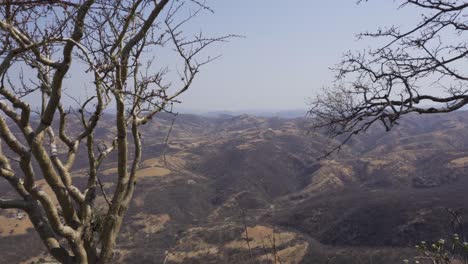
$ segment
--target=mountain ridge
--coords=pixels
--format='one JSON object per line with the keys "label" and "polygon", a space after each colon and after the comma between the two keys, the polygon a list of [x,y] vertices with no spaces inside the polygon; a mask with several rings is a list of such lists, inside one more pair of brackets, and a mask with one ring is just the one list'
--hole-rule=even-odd
{"label": "mountain ridge", "polygon": [[[268,256],[272,254],[271,237],[278,236],[276,254],[286,263],[325,263],[332,257],[336,263],[349,263],[350,258],[379,259],[381,263],[393,263],[414,254],[413,245],[422,240],[430,241],[444,237],[451,232],[446,208],[453,208],[462,212],[468,210],[468,196],[464,190],[468,151],[467,112],[462,111],[451,114],[428,116],[408,116],[393,130],[387,133],[381,128],[373,128],[365,135],[358,135],[338,153],[320,161],[330,142],[322,133],[307,133],[308,118],[261,117],[249,115],[207,117],[192,115],[161,115],[142,129],[144,144],[143,161],[138,174],[137,192],[125,220],[116,257],[117,263],[160,263],[166,258],[168,263],[241,263],[252,256],[258,263],[272,263]],[[27,261],[42,255],[43,249],[34,232],[20,227],[27,226],[27,219],[17,220],[11,212],[1,211],[2,226],[12,226],[11,230],[0,230],[0,246],[6,248],[12,236],[19,248],[32,241],[30,253],[22,255],[8,254],[0,257],[0,263]],[[100,176],[107,192],[111,192],[115,185],[115,156],[110,156],[110,160],[103,164]],[[110,140],[114,132],[111,118],[104,116],[106,122],[97,129],[97,137],[103,140]],[[79,187],[86,164],[82,162],[77,164],[73,179]],[[245,226],[252,235],[253,252],[246,249]],[[105,206],[101,196],[96,206]],[[0,181],[0,190],[7,190],[4,183]]]}

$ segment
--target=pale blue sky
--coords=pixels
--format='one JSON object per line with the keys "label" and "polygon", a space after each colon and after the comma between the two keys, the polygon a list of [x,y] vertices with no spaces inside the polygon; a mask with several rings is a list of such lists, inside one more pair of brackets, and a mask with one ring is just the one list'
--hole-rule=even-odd
{"label": "pale blue sky", "polygon": [[[197,77],[190,90],[180,97],[182,104],[177,106],[176,111],[197,113],[215,111],[255,111],[274,112],[286,110],[305,110],[309,99],[321,88],[331,83],[334,74],[329,68],[338,63],[342,54],[349,50],[360,50],[370,47],[378,47],[379,43],[372,40],[357,40],[355,35],[366,30],[372,31],[380,26],[390,26],[394,24],[403,28],[410,28],[420,18],[417,10],[405,8],[397,10],[400,0],[371,0],[367,3],[357,5],[355,0],[291,0],[287,1],[271,0],[207,0],[207,4],[215,10],[214,14],[207,12],[201,15],[187,25],[185,32],[198,33],[202,30],[206,35],[219,36],[229,34],[238,34],[246,37],[233,39],[228,43],[211,47],[209,54],[213,56],[222,54],[221,58],[205,66]],[[70,71],[69,78],[65,81],[66,97],[82,100],[87,97],[86,91],[90,88],[91,79],[82,78],[85,69],[79,64],[75,64]],[[181,65],[170,49],[158,48],[148,53],[148,58],[155,58],[154,71],[167,66],[171,71],[168,81],[180,81],[176,69]],[[65,98],[72,106],[76,107],[75,101]],[[32,101],[37,103],[37,98],[33,96]]]}
{"label": "pale blue sky", "polygon": [[320,88],[327,85],[333,78],[333,73],[328,69],[339,61],[341,55],[348,50],[362,49],[379,43],[368,41],[357,41],[355,34],[367,30],[372,30],[380,26],[400,25],[404,28],[414,23],[418,17],[418,13],[408,8],[397,11],[399,1],[385,0],[372,0],[368,3],[357,5],[355,0],[292,0],[288,1],[268,0],[210,0],[209,5],[215,10],[215,14],[205,14],[193,22],[193,29],[216,35],[230,33],[244,35],[245,39],[235,39],[225,45],[212,49],[213,54],[223,53],[222,58],[205,67],[192,87],[183,97],[182,109],[196,109],[202,111],[227,110],[281,110],[306,108],[306,101]]}

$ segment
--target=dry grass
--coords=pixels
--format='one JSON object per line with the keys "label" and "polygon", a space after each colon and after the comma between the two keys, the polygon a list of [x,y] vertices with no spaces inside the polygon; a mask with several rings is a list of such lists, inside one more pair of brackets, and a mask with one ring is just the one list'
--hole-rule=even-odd
{"label": "dry grass", "polygon": [[87,177],[87,170],[85,169],[81,169],[71,172],[71,176],[74,177]]}
{"label": "dry grass", "polygon": [[165,168],[159,167],[151,167],[143,169],[137,171],[137,177],[141,178],[144,177],[161,177],[169,175],[171,172],[171,171]]}
{"label": "dry grass", "polygon": [[256,148],[254,146],[254,145],[248,143],[244,143],[242,144],[241,144],[235,147],[238,149],[241,150],[247,150]]}
{"label": "dry grass", "polygon": [[[249,243],[246,242],[245,232],[234,234],[230,231],[228,233],[230,238],[227,242],[223,242],[216,244],[207,241],[204,234],[201,238],[199,233],[212,234],[222,232],[225,230],[231,230],[232,224],[221,225],[207,228],[203,227],[194,227],[187,230],[186,236],[180,239],[175,247],[170,250],[167,256],[167,260],[176,263],[198,263],[207,257],[211,256],[220,260],[232,258],[239,258],[240,262],[234,263],[246,263],[245,261],[251,258],[252,263],[267,263],[274,259],[275,254],[281,262],[277,263],[289,263],[293,264],[300,263],[306,254],[309,247],[309,244],[301,239],[296,233],[285,231],[280,231],[268,226],[259,225],[247,227],[247,231],[249,239]],[[249,248],[257,252],[249,257]]]}
{"label": "dry grass", "polygon": [[310,192],[314,192],[332,189],[342,188],[346,182],[350,182],[354,181],[354,171],[352,167],[344,164],[341,164],[332,160],[327,161],[323,161],[322,166],[313,176],[311,184],[305,188],[305,191]]}
{"label": "dry grass", "polygon": [[186,161],[185,161],[183,156],[181,155],[165,155],[165,157],[162,156],[154,158],[147,159],[143,161],[142,161],[141,165],[144,167],[164,167],[168,166],[171,167],[182,168],[186,165]]}
{"label": "dry grass", "polygon": [[163,229],[164,229],[165,224],[170,221],[170,216],[167,214],[153,215],[151,214],[139,213],[133,217],[135,219],[134,224],[143,226],[143,227],[142,231],[146,233],[150,233],[152,234],[157,233]]}
{"label": "dry grass", "polygon": [[163,164],[161,158],[157,157],[159,158],[155,158],[147,159],[143,161],[142,161],[141,165],[145,167],[162,166]]}
{"label": "dry grass", "polygon": [[[291,241],[297,237],[294,233],[286,232],[275,233],[273,229],[269,227],[257,225],[253,227],[247,227],[248,236],[251,241],[249,242],[251,249],[262,247],[271,248],[273,243],[273,239],[276,246],[280,246],[285,244]],[[244,249],[249,249],[245,239],[245,233],[242,234],[242,239],[233,241],[225,245],[227,248]]]}
{"label": "dry grass", "polygon": [[144,203],[144,200],[142,196],[136,196],[133,198],[133,202],[136,207],[143,207]]}
{"label": "dry grass", "polygon": [[202,256],[211,255],[216,255],[219,253],[219,249],[215,245],[209,244],[204,241],[197,238],[189,237],[179,241],[179,244],[183,244],[184,248],[190,249],[187,251],[175,251],[168,253],[167,258],[168,261],[179,263],[184,263],[186,259],[191,259],[198,258]]}
{"label": "dry grass", "polygon": [[20,264],[24,264],[39,263],[45,263],[52,264],[59,263],[52,257],[46,253],[42,253],[41,255],[36,256],[24,261],[18,263]]}
{"label": "dry grass", "polygon": [[262,255],[264,256],[259,257],[259,260],[268,260],[272,262],[275,262],[275,257],[277,258],[277,263],[281,263],[296,264],[300,263],[303,259],[307,252],[308,246],[309,246],[307,242],[302,243],[294,245],[281,250],[276,253],[276,257],[274,254]]}
{"label": "dry grass", "polygon": [[112,182],[105,182],[102,184],[104,189],[107,189],[113,187],[115,184]]}
{"label": "dry grass", "polygon": [[24,213],[24,217],[22,219],[12,218],[0,215],[0,237],[4,237],[14,235],[19,235],[26,234],[28,229],[33,228],[33,227],[27,216]]}
{"label": "dry grass", "polygon": [[112,168],[110,168],[102,171],[101,173],[106,176],[110,175],[115,174],[118,172],[118,168],[116,167]]}
{"label": "dry grass", "polygon": [[463,158],[458,158],[453,160],[448,163],[449,167],[454,168],[462,168],[468,166],[468,157],[461,157]]}
{"label": "dry grass", "polygon": [[[168,169],[162,167],[152,166],[154,167],[150,167],[142,169],[137,171],[137,177],[159,177],[166,176],[172,172]],[[113,174],[117,173],[117,168],[111,168],[102,171],[102,174],[107,176]]]}
{"label": "dry grass", "polygon": [[209,216],[208,217],[208,218],[213,220],[220,216],[220,213],[222,210],[235,208],[238,207],[238,200],[239,196],[240,196],[246,192],[240,192],[233,195],[226,201],[221,205],[213,210]]}
{"label": "dry grass", "polygon": [[383,167],[388,165],[392,162],[388,160],[382,160],[370,158],[364,158],[360,160],[367,162],[367,171],[370,175],[371,174],[375,171],[382,168]]}
{"label": "dry grass", "polygon": [[217,247],[213,246],[205,249],[191,251],[185,252],[180,252],[168,253],[167,258],[168,261],[179,263],[183,263],[186,259],[192,259],[208,255],[216,255],[219,251]]}

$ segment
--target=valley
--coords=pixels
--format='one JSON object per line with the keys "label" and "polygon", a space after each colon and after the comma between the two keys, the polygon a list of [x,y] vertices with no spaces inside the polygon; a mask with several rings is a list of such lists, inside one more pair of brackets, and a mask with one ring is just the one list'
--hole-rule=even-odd
{"label": "valley", "polygon": [[[422,241],[436,241],[461,230],[454,230],[448,209],[458,212],[463,220],[468,208],[467,176],[468,158],[468,112],[460,111],[446,115],[408,116],[388,134],[380,127],[372,128],[367,134],[355,136],[340,152],[325,158],[321,158],[331,143],[323,133],[307,133],[308,120],[304,118],[289,118],[221,115],[208,117],[181,114],[176,116],[162,114],[142,130],[144,142],[143,160],[138,172],[137,190],[119,237],[115,263],[250,263],[275,263],[275,258],[281,263],[401,263],[401,260],[415,255],[414,245]],[[48,259],[43,246],[26,218],[11,210],[2,210],[0,214],[0,247],[6,253],[0,254],[0,263],[33,262]],[[111,193],[115,187],[116,171],[115,156],[111,155],[109,160],[102,165],[99,176],[103,184],[103,193]],[[80,153],[72,176],[77,185],[84,185],[86,161],[85,153]],[[109,142],[116,133],[113,124],[105,121],[96,132],[101,142]],[[96,206],[107,207],[106,199],[100,191]],[[2,180],[0,191],[13,194]]]}

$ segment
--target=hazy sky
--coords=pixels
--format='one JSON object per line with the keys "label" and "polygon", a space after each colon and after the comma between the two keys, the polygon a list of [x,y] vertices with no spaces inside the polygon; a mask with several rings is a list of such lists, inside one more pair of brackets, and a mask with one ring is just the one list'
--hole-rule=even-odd
{"label": "hazy sky", "polygon": [[405,8],[397,11],[399,1],[383,0],[373,0],[368,3],[357,5],[355,0],[292,0],[288,1],[268,0],[210,0],[209,4],[215,10],[215,14],[207,13],[193,22],[194,29],[215,35],[230,33],[244,35],[243,39],[234,39],[228,44],[212,49],[213,54],[223,54],[222,58],[203,68],[191,89],[182,97],[183,101],[181,108],[196,109],[203,111],[224,110],[281,110],[306,108],[306,102],[320,88],[327,85],[333,78],[333,72],[328,69],[338,62],[342,54],[348,50],[360,50],[377,43],[368,41],[357,41],[355,34],[367,30],[372,30],[378,27],[394,24],[404,26],[413,24],[418,17],[418,12]]}

